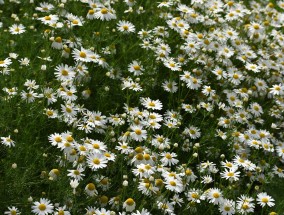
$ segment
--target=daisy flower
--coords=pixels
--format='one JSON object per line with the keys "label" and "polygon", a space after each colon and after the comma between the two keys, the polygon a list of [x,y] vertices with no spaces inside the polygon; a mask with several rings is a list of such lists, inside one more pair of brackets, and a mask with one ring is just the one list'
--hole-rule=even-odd
{"label": "daisy flower", "polygon": [[163,87],[165,91],[172,93],[178,92],[176,91],[178,90],[177,83],[174,81],[167,81],[167,80],[163,82],[162,87]]}
{"label": "daisy flower", "polygon": [[43,2],[39,4],[41,5],[35,8],[35,9],[41,12],[48,12],[54,8],[55,7],[51,4],[44,2]]}
{"label": "daisy flower", "polygon": [[95,10],[91,9],[90,9],[87,14],[86,18],[91,20],[95,19]]}
{"label": "daisy flower", "polygon": [[136,212],[132,212],[132,214],[130,215],[151,215],[149,211],[148,213],[148,210],[143,208],[141,212],[137,210]]}
{"label": "daisy flower", "polygon": [[225,199],[219,206],[219,210],[222,215],[231,215],[235,214],[235,203],[234,201]]}
{"label": "daisy flower", "polygon": [[4,146],[5,145],[9,147],[13,146],[14,147],[15,146],[15,142],[10,138],[10,134],[8,137],[1,137],[1,142]]}
{"label": "daisy flower", "polygon": [[114,19],[116,19],[116,15],[114,10],[111,8],[104,8],[106,7],[99,9],[94,15],[95,18],[98,19],[102,20],[102,21],[106,20],[107,21]]}
{"label": "daisy flower", "polygon": [[98,169],[99,169],[103,168],[107,166],[107,160],[103,154],[97,153],[91,153],[87,155],[87,163],[90,168],[94,171]]}
{"label": "daisy flower", "polygon": [[83,169],[82,165],[78,165],[77,169],[73,170],[67,170],[69,173],[66,175],[68,176],[79,181],[83,179],[83,175],[84,177],[85,175],[81,173],[84,171],[84,167]]}
{"label": "daisy flower", "polygon": [[183,191],[183,186],[182,181],[179,180],[174,178],[169,178],[164,182],[166,189],[167,189],[171,191],[173,191],[177,193],[179,193]]}
{"label": "daisy flower", "polygon": [[3,60],[0,60],[0,69],[1,67],[4,68],[2,67],[6,68],[13,63],[12,62],[9,58],[7,58]]}
{"label": "daisy flower", "polygon": [[258,103],[254,102],[255,103],[250,104],[250,112],[257,117],[261,115],[263,113],[263,109],[262,108]]}
{"label": "daisy flower", "polygon": [[207,194],[207,197],[210,203],[213,203],[214,205],[219,204],[223,202],[223,197],[220,189],[216,188],[212,188],[212,190],[211,188]]}
{"label": "daisy flower", "polygon": [[163,214],[169,213],[167,214],[173,215],[174,213],[174,208],[173,204],[167,201],[168,202],[163,202],[157,201],[157,205],[159,209],[163,211]]}
{"label": "daisy flower", "polygon": [[65,206],[56,208],[55,213],[54,211],[54,215],[71,215],[71,213],[70,212],[66,210],[66,206],[64,205]]}
{"label": "daisy flower", "polygon": [[131,33],[135,32],[135,26],[131,23],[128,21],[127,21],[121,20],[123,21],[119,21],[117,24],[117,29],[121,32],[126,33],[124,34]]}
{"label": "daisy flower", "polygon": [[277,85],[273,85],[271,89],[270,87],[270,93],[274,95],[284,95],[284,85],[283,87],[281,83]]}
{"label": "daisy flower", "polygon": [[8,211],[5,211],[4,214],[11,215],[20,215],[21,214],[19,210],[17,210],[19,209],[14,206],[11,207],[8,207]]}
{"label": "daisy flower", "polygon": [[38,20],[39,20],[44,24],[52,26],[54,24],[58,21],[59,17],[56,15],[51,15],[53,14],[42,17],[38,18]]}
{"label": "daisy flower", "polygon": [[242,194],[240,198],[239,196],[237,203],[237,207],[236,207],[238,211],[242,214],[246,214],[251,212],[255,212],[254,211],[255,206],[253,202],[254,200],[253,198],[243,195]]}
{"label": "daisy flower", "polygon": [[258,65],[250,63],[247,63],[245,66],[246,69],[250,71],[253,71],[255,73],[259,73],[260,71],[260,67]]}
{"label": "daisy flower", "polygon": [[53,204],[50,203],[50,200],[49,200],[45,198],[40,198],[40,201],[38,201],[34,202],[32,208],[32,212],[37,215],[46,215],[50,213],[53,213],[53,208],[54,208]]}
{"label": "daisy flower", "polygon": [[124,207],[127,212],[131,212],[135,209],[136,205],[135,201],[131,198],[128,198],[123,204],[123,209]]}
{"label": "daisy flower", "polygon": [[175,61],[173,58],[168,58],[163,61],[163,62],[165,66],[173,71],[178,71],[182,68],[181,67],[180,63],[176,62]]}
{"label": "daisy flower", "polygon": [[171,166],[176,164],[180,161],[174,158],[177,157],[177,154],[173,152],[172,153],[166,152],[164,152],[159,155],[163,157],[160,160],[164,166],[169,166],[167,165]]}
{"label": "daisy flower", "polygon": [[90,184],[87,184],[85,188],[85,192],[90,196],[92,197],[93,196],[98,194],[98,193],[94,184],[92,183],[88,183]]}
{"label": "daisy flower", "polygon": [[144,70],[144,69],[140,62],[139,62],[135,60],[130,64],[129,63],[128,70],[128,71],[134,74],[134,76],[138,76],[141,75]]}
{"label": "daisy flower", "polygon": [[[236,170],[238,169],[234,167],[231,168],[223,170],[225,171],[220,173],[221,177],[221,178],[225,178],[225,179],[230,181],[231,182],[239,180],[240,174],[240,172]],[[226,164],[229,165],[229,163]]]}
{"label": "daisy flower", "polygon": [[81,49],[81,50],[75,49],[72,51],[73,59],[74,57],[75,61],[86,62],[91,62],[92,60],[91,55],[93,54],[90,50],[86,49],[85,50],[82,46]]}
{"label": "daisy flower", "polygon": [[137,125],[139,126],[132,126],[130,127],[132,131],[131,133],[130,131],[130,136],[136,141],[140,142],[146,139],[147,137],[147,131],[142,128],[144,127]]}
{"label": "daisy flower", "polygon": [[58,65],[55,69],[56,72],[54,73],[57,79],[61,81],[63,81],[70,80],[74,78],[76,73],[74,72],[74,68],[71,66],[66,65],[68,64],[63,65],[65,64],[62,64]]}
{"label": "daisy flower", "polygon": [[161,102],[158,100],[152,100],[148,97],[149,98],[141,98],[141,101],[142,105],[148,109],[159,110],[161,110],[163,106]]}
{"label": "daisy flower", "polygon": [[103,208],[99,209],[96,209],[95,212],[96,215],[111,215],[111,212],[110,211]]}
{"label": "daisy flower", "polygon": [[263,207],[267,206],[266,205],[270,207],[273,207],[275,205],[274,201],[275,201],[271,196],[267,195],[267,193],[265,192],[261,192],[263,193],[259,193],[257,196],[257,200],[256,198],[257,203]]}
{"label": "daisy flower", "polygon": [[21,34],[25,32],[25,28],[24,25],[20,24],[13,24],[10,28],[9,26],[9,31],[10,33],[15,35],[16,34]]}
{"label": "daisy flower", "polygon": [[195,203],[200,203],[202,199],[203,200],[205,199],[205,195],[202,195],[202,191],[198,189],[192,188],[194,189],[190,189],[186,194],[188,201],[197,202]]}

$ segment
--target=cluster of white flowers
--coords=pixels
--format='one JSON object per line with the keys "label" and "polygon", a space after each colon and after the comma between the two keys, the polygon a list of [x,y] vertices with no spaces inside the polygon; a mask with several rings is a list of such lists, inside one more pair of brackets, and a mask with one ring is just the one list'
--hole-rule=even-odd
{"label": "cluster of white flowers", "polygon": [[[129,214],[133,215],[168,214],[180,214],[187,209],[191,213],[202,211],[209,205],[217,213],[224,215],[258,213],[264,208],[273,214],[270,208],[275,205],[273,198],[265,192],[263,185],[269,182],[276,176],[284,179],[284,136],[282,131],[284,126],[284,50],[284,35],[282,31],[284,20],[284,3],[280,2],[276,5],[262,1],[241,2],[225,0],[206,1],[202,0],[193,0],[183,4],[178,0],[168,0],[163,2],[140,5],[135,0],[111,1],[82,0],[69,2],[61,0],[29,4],[33,7],[33,21],[45,30],[41,32],[17,23],[7,27],[15,39],[33,33],[46,45],[38,59],[31,59],[28,54],[17,61],[19,54],[13,53],[0,59],[0,73],[5,76],[14,75],[16,66],[32,71],[36,61],[40,61],[39,74],[20,83],[12,82],[3,88],[3,101],[18,99],[26,105],[43,104],[38,112],[52,122],[61,123],[65,130],[48,134],[46,138],[53,151],[55,160],[46,177],[49,183],[64,183],[71,194],[78,197],[79,207],[63,198],[57,203],[48,197],[32,200],[31,212],[38,215],[49,214],[71,214],[75,206],[77,214]],[[142,16],[155,7],[158,14],[150,13],[160,25],[143,23]],[[3,145],[10,147],[16,144],[9,136],[0,138]],[[21,209],[10,205],[5,214],[20,214]],[[15,22],[20,18],[16,15],[12,15]],[[264,189],[254,189],[256,184]]]}

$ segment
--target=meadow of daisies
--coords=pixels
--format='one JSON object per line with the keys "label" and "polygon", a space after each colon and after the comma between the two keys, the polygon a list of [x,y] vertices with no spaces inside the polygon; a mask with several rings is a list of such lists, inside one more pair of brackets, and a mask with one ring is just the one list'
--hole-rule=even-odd
{"label": "meadow of daisies", "polygon": [[284,82],[284,2],[259,0],[242,2],[226,0],[169,0],[165,1],[141,0],[24,0],[0,0],[0,84],[1,88],[0,95],[0,214],[68,215],[73,214],[99,215],[218,214],[264,214],[275,215],[284,213],[283,181],[284,175]]}

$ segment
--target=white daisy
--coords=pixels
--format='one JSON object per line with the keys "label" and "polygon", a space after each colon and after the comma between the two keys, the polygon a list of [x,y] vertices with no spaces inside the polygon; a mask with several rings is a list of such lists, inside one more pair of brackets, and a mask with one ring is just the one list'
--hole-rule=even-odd
{"label": "white daisy", "polygon": [[135,26],[131,23],[128,21],[127,21],[121,20],[123,21],[119,21],[117,24],[117,29],[121,32],[125,33],[126,34],[135,32]]}
{"label": "white daisy", "polygon": [[45,198],[40,198],[40,201],[37,201],[33,203],[32,210],[33,213],[39,215],[46,215],[53,212],[54,207],[52,203],[49,202],[51,201]]}

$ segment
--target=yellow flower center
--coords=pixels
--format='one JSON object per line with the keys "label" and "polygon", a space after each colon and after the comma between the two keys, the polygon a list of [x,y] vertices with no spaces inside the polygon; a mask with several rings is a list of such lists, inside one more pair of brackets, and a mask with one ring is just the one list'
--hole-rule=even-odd
{"label": "yellow flower center", "polygon": [[170,181],[170,185],[172,186],[176,186],[176,182],[174,181]]}
{"label": "yellow flower center", "polygon": [[97,165],[101,164],[100,163],[100,160],[98,158],[94,158],[96,159],[93,159],[93,163]]}
{"label": "yellow flower center", "polygon": [[108,158],[112,157],[110,156],[112,155],[108,153],[104,153],[104,156]]}
{"label": "yellow flower center", "polygon": [[196,199],[200,196],[196,193],[192,193],[191,196],[192,198]]}
{"label": "yellow flower center", "polygon": [[192,171],[189,169],[188,168],[185,172],[185,174],[189,176],[192,175]]}
{"label": "yellow flower center", "polygon": [[108,13],[108,9],[104,8],[102,9],[101,10],[102,15],[103,14],[107,14]]}
{"label": "yellow flower center", "polygon": [[268,203],[268,201],[269,201],[267,197],[265,197],[260,200],[264,203]]}
{"label": "yellow flower center", "polygon": [[130,206],[131,206],[135,203],[133,199],[132,198],[128,198],[126,201],[126,204]]}
{"label": "yellow flower center", "polygon": [[215,198],[219,198],[220,196],[220,194],[218,193],[213,193],[213,197]]}
{"label": "yellow flower center", "polygon": [[232,177],[234,176],[234,172],[229,172],[227,175],[227,176]]}
{"label": "yellow flower center", "polygon": [[74,140],[72,136],[69,135],[66,139],[68,142],[73,142],[73,140]]}
{"label": "yellow flower center", "polygon": [[39,210],[41,211],[45,211],[46,209],[46,205],[44,204],[40,204],[38,207]]}
{"label": "yellow flower center", "polygon": [[95,185],[93,183],[90,183],[87,185],[87,189],[92,191],[95,190]]}
{"label": "yellow flower center", "polygon": [[52,172],[56,175],[58,176],[59,174],[59,170],[57,169],[53,169]]}
{"label": "yellow flower center", "polygon": [[168,153],[164,156],[168,159],[172,159],[172,158],[171,154]]}
{"label": "yellow flower center", "polygon": [[142,133],[143,132],[139,129],[137,129],[134,131],[137,135],[141,135]]}
{"label": "yellow flower center", "polygon": [[230,207],[229,206],[225,206],[224,209],[226,211],[230,211]]}
{"label": "yellow flower center", "polygon": [[18,213],[14,210],[13,210],[9,212],[11,213],[9,214],[13,215],[16,215]]}
{"label": "yellow flower center", "polygon": [[140,70],[141,67],[139,65],[135,65],[134,67],[133,65],[134,70]]}
{"label": "yellow flower center", "polygon": [[143,155],[140,153],[136,155],[136,159],[139,160],[143,160]]}
{"label": "yellow flower center", "polygon": [[81,58],[86,58],[86,56],[87,56],[85,52],[80,52],[79,55]]}
{"label": "yellow flower center", "polygon": [[93,143],[93,148],[98,149],[100,148],[99,144],[95,143],[94,145]]}
{"label": "yellow flower center", "polygon": [[150,160],[150,158],[151,158],[149,154],[144,154],[143,156],[145,160]]}
{"label": "yellow flower center", "polygon": [[234,79],[238,79],[239,77],[239,75],[238,74],[234,74],[233,77]]}
{"label": "yellow flower center", "polygon": [[62,38],[60,37],[56,37],[55,40],[55,42],[60,43],[62,43]]}
{"label": "yellow flower center", "polygon": [[129,27],[125,25],[121,27],[126,31],[130,28]]}
{"label": "yellow flower center", "polygon": [[45,16],[44,19],[48,21],[52,19],[51,18],[50,16]]}
{"label": "yellow flower center", "polygon": [[71,113],[72,111],[72,109],[68,107],[66,108],[66,112]]}
{"label": "yellow flower center", "polygon": [[261,27],[257,24],[254,24],[253,27],[256,31],[257,30]]}
{"label": "yellow flower center", "polygon": [[108,179],[107,178],[103,178],[100,182],[101,184],[106,185],[108,184]]}
{"label": "yellow flower center", "polygon": [[61,211],[58,211],[58,215],[64,215],[65,214],[63,210],[59,210]]}
{"label": "yellow flower center", "polygon": [[80,172],[78,170],[74,170],[74,172],[72,172],[76,175],[80,175]]}
{"label": "yellow flower center", "polygon": [[95,14],[94,13],[94,10],[90,10],[87,12],[91,15]]}
{"label": "yellow flower center", "polygon": [[67,70],[63,69],[61,72],[62,75],[64,76],[68,76],[68,74],[69,74]]}
{"label": "yellow flower center", "polygon": [[79,23],[77,20],[73,20],[72,22],[75,26],[76,25]]}
{"label": "yellow flower center", "polygon": [[108,197],[107,196],[103,196],[100,198],[102,204],[103,203],[107,203],[108,201]]}

